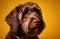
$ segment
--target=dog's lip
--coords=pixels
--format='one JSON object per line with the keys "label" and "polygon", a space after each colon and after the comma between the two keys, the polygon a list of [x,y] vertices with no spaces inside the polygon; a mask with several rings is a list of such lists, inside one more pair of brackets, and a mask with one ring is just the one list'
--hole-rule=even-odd
{"label": "dog's lip", "polygon": [[34,32],[37,32],[38,30],[38,28],[36,28],[35,27]]}
{"label": "dog's lip", "polygon": [[35,35],[39,34],[39,28],[35,28],[28,34],[37,34]]}
{"label": "dog's lip", "polygon": [[35,28],[32,32],[36,34],[40,33],[39,32],[39,29],[37,28]]}

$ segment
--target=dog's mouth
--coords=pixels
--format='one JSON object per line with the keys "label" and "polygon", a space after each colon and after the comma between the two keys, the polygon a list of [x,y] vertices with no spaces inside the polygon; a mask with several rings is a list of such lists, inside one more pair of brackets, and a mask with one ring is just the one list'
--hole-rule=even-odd
{"label": "dog's mouth", "polygon": [[39,28],[35,27],[37,28],[35,28],[28,32],[30,33],[27,33],[31,36],[38,36],[36,35],[40,34],[40,32]]}
{"label": "dog's mouth", "polygon": [[39,35],[39,28],[35,27],[37,28],[32,29],[31,32],[37,35],[38,33]]}
{"label": "dog's mouth", "polygon": [[35,26],[37,27],[32,27],[32,25],[30,24],[31,27],[28,28],[30,28],[28,34],[32,36],[36,36],[40,34],[44,28],[44,27],[43,23],[39,21]]}

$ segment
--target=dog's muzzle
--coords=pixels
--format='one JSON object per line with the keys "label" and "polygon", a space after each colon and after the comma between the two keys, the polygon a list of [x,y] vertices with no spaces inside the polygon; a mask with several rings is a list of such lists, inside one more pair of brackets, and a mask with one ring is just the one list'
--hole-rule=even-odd
{"label": "dog's muzzle", "polygon": [[34,36],[40,33],[41,33],[41,32],[43,28],[43,21],[41,20],[34,20],[36,21],[32,20],[29,22],[28,30],[29,28],[29,34],[32,35],[33,33]]}

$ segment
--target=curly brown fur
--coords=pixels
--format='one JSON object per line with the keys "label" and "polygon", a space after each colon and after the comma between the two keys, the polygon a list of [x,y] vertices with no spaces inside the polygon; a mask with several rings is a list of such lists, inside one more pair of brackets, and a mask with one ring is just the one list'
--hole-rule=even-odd
{"label": "curly brown fur", "polygon": [[18,37],[21,39],[38,39],[37,35],[39,35],[42,31],[44,28],[44,22],[42,17],[42,13],[40,8],[36,3],[28,2],[29,3],[21,4],[13,9],[6,17],[6,20],[9,25],[10,25],[10,30],[5,39],[18,39]]}

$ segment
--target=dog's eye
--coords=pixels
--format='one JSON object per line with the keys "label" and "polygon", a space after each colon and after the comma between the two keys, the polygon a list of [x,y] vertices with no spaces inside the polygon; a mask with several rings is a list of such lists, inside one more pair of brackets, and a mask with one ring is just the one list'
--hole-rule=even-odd
{"label": "dog's eye", "polygon": [[31,20],[38,20],[36,18],[32,17]]}
{"label": "dog's eye", "polygon": [[25,17],[23,18],[27,18],[29,17]]}
{"label": "dog's eye", "polygon": [[27,14],[23,17],[26,18],[30,17],[29,16],[29,14]]}

